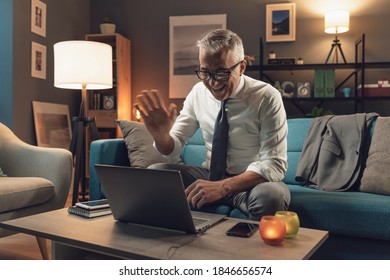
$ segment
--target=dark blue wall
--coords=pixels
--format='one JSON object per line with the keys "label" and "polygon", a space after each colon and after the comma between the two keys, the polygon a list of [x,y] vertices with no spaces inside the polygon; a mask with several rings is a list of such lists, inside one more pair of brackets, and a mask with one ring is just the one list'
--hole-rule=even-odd
{"label": "dark blue wall", "polygon": [[6,125],[12,128],[12,78],[13,67],[12,63],[13,51],[13,15],[12,0],[2,0],[0,3],[0,28],[1,26],[0,35],[0,103],[0,121]]}

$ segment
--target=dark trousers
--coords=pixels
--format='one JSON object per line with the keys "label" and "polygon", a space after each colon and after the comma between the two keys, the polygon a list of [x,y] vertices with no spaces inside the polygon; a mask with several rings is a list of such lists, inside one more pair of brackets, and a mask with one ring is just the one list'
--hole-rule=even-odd
{"label": "dark trousers", "polygon": [[[290,202],[290,193],[288,187],[282,182],[266,182],[257,185],[248,191],[229,195],[217,203],[223,203],[238,209],[250,217],[248,219],[259,221],[262,216],[267,215],[274,215],[276,211],[283,210],[287,210]],[[149,166],[149,168],[158,169],[162,169],[177,170],[181,172],[182,177],[185,189],[198,179],[208,180],[209,170],[201,167],[178,164],[169,164],[159,163]]]}

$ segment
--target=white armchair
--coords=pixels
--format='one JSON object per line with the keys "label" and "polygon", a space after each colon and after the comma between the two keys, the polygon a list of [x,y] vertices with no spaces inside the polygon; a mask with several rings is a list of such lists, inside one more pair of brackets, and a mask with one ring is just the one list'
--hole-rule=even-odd
{"label": "white armchair", "polygon": [[[7,127],[0,122],[0,167],[5,176],[0,176],[0,222],[39,213],[61,208],[65,205],[69,192],[72,179],[72,155],[68,150],[56,148],[46,148],[30,145],[22,141]],[[5,229],[0,228],[0,238],[8,235],[16,233]],[[41,240],[37,239],[43,254],[40,242]]]}

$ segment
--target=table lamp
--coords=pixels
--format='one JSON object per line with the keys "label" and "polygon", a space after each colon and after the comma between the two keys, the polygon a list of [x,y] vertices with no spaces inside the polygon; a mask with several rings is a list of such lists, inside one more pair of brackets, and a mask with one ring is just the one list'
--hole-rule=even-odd
{"label": "table lamp", "polygon": [[74,127],[70,148],[75,161],[75,171],[72,204],[73,205],[77,202],[78,198],[80,180],[81,180],[82,192],[85,196],[85,169],[86,164],[85,157],[85,147],[86,143],[85,128],[90,125],[92,141],[98,139],[98,134],[95,121],[95,118],[90,118],[86,116],[88,103],[87,100],[87,90],[99,90],[112,88],[113,82],[112,48],[110,45],[98,42],[88,41],[65,41],[54,44],[54,86],[58,88],[71,89],[81,89],[82,93],[82,101],[80,107],[79,116],[73,118]]}
{"label": "table lamp", "polygon": [[335,60],[338,64],[338,51],[339,51],[345,64],[346,60],[342,50],[340,41],[338,38],[338,34],[343,33],[349,31],[349,25],[350,15],[348,11],[344,10],[334,10],[326,13],[324,23],[324,29],[325,33],[331,34],[335,34],[335,38],[332,44],[331,49],[328,55],[325,63],[327,63],[334,49],[335,52]]}

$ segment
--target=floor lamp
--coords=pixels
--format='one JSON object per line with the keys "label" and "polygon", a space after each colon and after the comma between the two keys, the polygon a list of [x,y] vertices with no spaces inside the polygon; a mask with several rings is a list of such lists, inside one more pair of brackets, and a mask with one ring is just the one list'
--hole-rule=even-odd
{"label": "floor lamp", "polygon": [[73,118],[73,132],[70,147],[73,157],[75,169],[73,188],[72,206],[78,201],[80,184],[81,182],[81,193],[85,199],[86,189],[86,127],[90,127],[92,141],[98,139],[98,133],[95,121],[95,118],[87,117],[86,113],[88,108],[87,95],[87,90],[99,90],[112,88],[113,73],[112,66],[112,47],[107,44],[90,41],[65,41],[54,44],[54,86],[58,88],[82,90],[82,101],[80,107],[79,115]]}
{"label": "floor lamp", "polygon": [[325,14],[325,19],[324,23],[325,25],[324,29],[325,33],[331,34],[335,34],[335,38],[332,44],[331,49],[327,57],[325,64],[327,64],[332,53],[335,52],[335,60],[338,64],[338,53],[339,51],[345,64],[346,60],[342,50],[340,41],[338,38],[338,34],[346,32],[349,30],[349,22],[350,16],[348,11],[344,10],[333,10]]}

